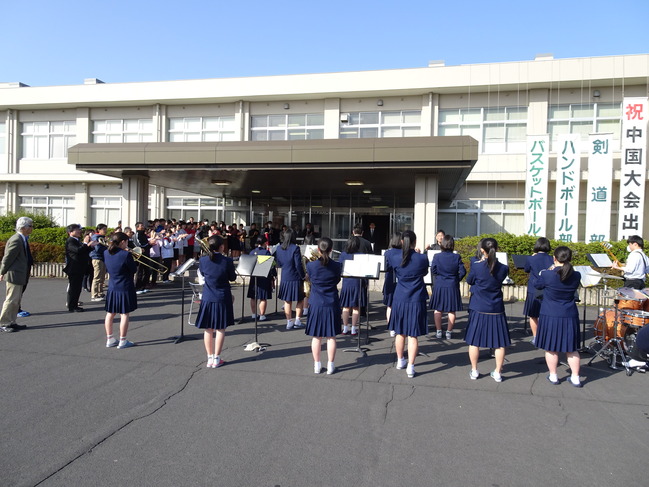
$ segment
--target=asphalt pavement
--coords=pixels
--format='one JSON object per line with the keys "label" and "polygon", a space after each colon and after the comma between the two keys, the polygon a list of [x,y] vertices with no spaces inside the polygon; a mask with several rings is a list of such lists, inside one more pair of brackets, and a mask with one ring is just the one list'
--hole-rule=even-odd
{"label": "asphalt pavement", "polygon": [[[224,367],[207,370],[201,332],[186,324],[191,294],[187,285],[185,315],[181,315],[181,284],[178,280],[139,297],[139,309],[132,314],[129,337],[138,347],[121,350],[105,347],[103,303],[90,302],[89,293],[82,293],[85,313],[68,313],[65,307],[65,279],[31,279],[22,306],[33,315],[18,320],[29,327],[16,333],[0,333],[0,429],[1,433],[0,482],[2,486],[396,486],[486,486],[647,485],[649,449],[649,375],[610,369],[600,356],[587,366],[592,354],[583,353],[581,375],[585,387],[578,389],[563,381],[570,373],[561,365],[559,386],[549,384],[542,352],[530,345],[520,302],[506,305],[512,341],[500,384],[488,377],[494,365],[488,349],[481,352],[479,380],[470,380],[467,347],[462,338],[468,315],[460,311],[452,340],[421,337],[414,379],[395,367],[395,355],[378,292],[371,294],[369,344],[363,329],[361,354],[353,337],[339,337],[335,375],[314,374],[309,339],[302,330],[286,330],[284,317],[275,311],[275,300],[269,303],[269,320],[258,324],[258,342],[267,348],[259,353],[243,350],[256,337],[247,299],[244,308],[247,320],[228,329],[223,353]],[[588,345],[597,310],[588,306],[585,323]],[[235,288],[235,316],[241,317],[241,287]],[[175,343],[182,330],[185,339]]]}

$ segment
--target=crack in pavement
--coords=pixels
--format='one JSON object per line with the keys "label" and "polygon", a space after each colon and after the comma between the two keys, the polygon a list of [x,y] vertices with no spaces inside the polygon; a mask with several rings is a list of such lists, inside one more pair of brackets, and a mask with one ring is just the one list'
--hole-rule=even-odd
{"label": "crack in pavement", "polygon": [[161,404],[153,410],[145,414],[133,418],[98,441],[85,451],[79,454],[44,478],[33,485],[37,486],[40,485],[65,469],[81,458],[90,453],[96,448],[118,433],[137,421],[138,421],[151,416],[161,410],[171,399],[185,390],[196,374],[203,369],[199,366],[193,371],[182,386],[177,390],[171,393],[163,399]]}

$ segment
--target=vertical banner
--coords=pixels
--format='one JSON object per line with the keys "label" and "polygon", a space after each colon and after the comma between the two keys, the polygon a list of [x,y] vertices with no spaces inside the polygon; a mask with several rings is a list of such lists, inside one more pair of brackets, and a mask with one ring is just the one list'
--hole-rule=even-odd
{"label": "vertical banner", "polygon": [[576,134],[562,134],[558,137],[556,154],[557,158],[556,192],[555,201],[555,219],[554,238],[564,242],[570,242],[577,241],[578,233],[580,174],[581,163],[580,158],[580,136]]}
{"label": "vertical banner", "polygon": [[590,134],[588,144],[588,177],[586,203],[586,224],[585,239],[586,243],[597,242],[604,242],[610,240],[610,228],[612,205],[612,173],[613,169],[612,146],[613,134]]}
{"label": "vertical banner", "polygon": [[548,230],[546,225],[547,215],[548,186],[549,172],[548,168],[549,164],[549,139],[548,135],[541,135],[539,136],[528,136],[526,148],[526,169],[525,226],[528,234],[534,236],[547,236]]}
{"label": "vertical banner", "polygon": [[645,200],[646,166],[647,133],[648,121],[648,98],[624,98],[622,108],[621,159],[620,188],[618,218],[618,240],[623,240],[632,235],[643,235],[643,215]]}

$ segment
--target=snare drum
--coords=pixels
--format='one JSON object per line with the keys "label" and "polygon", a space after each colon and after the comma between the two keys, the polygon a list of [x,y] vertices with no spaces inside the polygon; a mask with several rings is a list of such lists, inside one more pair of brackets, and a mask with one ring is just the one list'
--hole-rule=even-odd
{"label": "snare drum", "polygon": [[649,312],[649,288],[646,288],[641,291],[648,299],[647,298],[644,302],[643,300],[643,310]]}
{"label": "snare drum", "polygon": [[615,325],[616,310],[608,310],[600,314],[594,324],[594,338],[598,340],[605,340],[607,341],[617,336],[619,338],[624,337],[628,326],[623,320],[622,312],[620,312],[620,317],[619,324]]}
{"label": "snare drum", "polygon": [[615,301],[616,305],[620,309],[643,310],[644,303],[649,300],[648,299],[647,295],[633,288],[619,288],[617,297]]}
{"label": "snare drum", "polygon": [[638,328],[642,327],[649,324],[649,312],[644,311],[640,310],[619,310],[622,316],[621,321],[623,321],[626,325]]}

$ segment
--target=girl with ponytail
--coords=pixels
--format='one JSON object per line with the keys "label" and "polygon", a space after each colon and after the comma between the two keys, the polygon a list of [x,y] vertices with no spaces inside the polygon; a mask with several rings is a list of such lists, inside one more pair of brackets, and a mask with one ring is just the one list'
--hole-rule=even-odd
{"label": "girl with ponytail", "polygon": [[465,340],[469,346],[469,356],[471,364],[470,379],[475,380],[480,376],[477,368],[480,348],[491,348],[495,349],[496,366],[490,375],[497,382],[503,382],[501,372],[505,356],[505,348],[511,344],[503,300],[502,284],[508,273],[508,267],[497,260],[496,255],[498,247],[497,241],[492,238],[486,238],[481,241],[480,252],[481,258],[472,263],[466,282],[472,286],[471,290],[472,294],[469,304],[469,319],[465,334]]}
{"label": "girl with ponytail", "polygon": [[[287,323],[286,328],[288,330],[295,328],[303,328],[304,326],[301,321],[303,302],[305,296],[304,287],[305,270],[302,264],[302,258],[300,250],[296,243],[296,239],[295,234],[292,229],[288,228],[282,233],[281,240],[281,245],[276,249],[275,253],[276,263],[282,270],[279,290],[277,294],[278,298],[285,301],[284,310]],[[296,303],[295,308],[295,320],[292,319],[292,303]]]}
{"label": "girl with ponytail", "polygon": [[[427,256],[416,252],[416,234],[408,229],[402,233],[402,250],[386,256],[387,266],[393,270],[397,280],[392,303],[392,308],[388,325],[389,330],[395,332],[395,348],[397,355],[397,369],[407,369],[407,376],[411,378],[415,376],[414,364],[418,351],[418,336],[428,333],[426,302],[428,295],[425,288],[424,278],[428,273],[429,264]],[[404,352],[406,335],[408,339],[408,359],[404,358]]]}
{"label": "girl with ponytail", "polygon": [[328,357],[327,374],[332,375],[335,371],[334,361],[336,350],[336,335],[341,333],[341,322],[340,303],[337,286],[341,279],[341,264],[332,260],[330,256],[334,244],[331,239],[324,237],[318,241],[318,249],[320,256],[317,261],[311,261],[306,264],[308,278],[311,284],[310,303],[310,311],[308,315],[305,333],[312,337],[311,348],[314,361],[314,373],[319,374],[322,369],[320,357],[321,353],[321,343],[323,338],[327,338],[327,353]]}
{"label": "girl with ponytail", "polygon": [[533,249],[534,254],[527,258],[524,269],[529,275],[526,300],[524,306],[523,314],[529,317],[530,321],[530,326],[533,335],[532,344],[536,345],[536,339],[541,301],[535,286],[541,271],[547,269],[553,265],[553,258],[550,253],[551,249],[549,240],[544,237],[540,237],[536,242]]}
{"label": "girl with ponytail", "polygon": [[579,319],[577,306],[575,300],[575,293],[580,283],[581,276],[579,272],[575,271],[571,263],[572,252],[568,247],[560,246],[554,250],[554,266],[541,272],[535,286],[539,289],[543,289],[543,298],[540,309],[536,345],[545,351],[545,357],[549,372],[547,380],[555,386],[560,383],[557,373],[558,359],[558,352],[565,352],[572,376],[567,380],[575,387],[582,387],[579,374],[580,369],[579,342]]}
{"label": "girl with ponytail", "polygon": [[213,235],[207,241],[210,251],[209,255],[201,257],[199,261],[199,269],[204,278],[205,282],[203,286],[202,297],[195,324],[197,328],[204,330],[204,344],[207,354],[207,368],[217,368],[225,363],[220,356],[224,341],[226,327],[234,324],[233,300],[231,291],[230,282],[236,280],[236,273],[232,259],[224,255],[224,240],[221,236]]}

